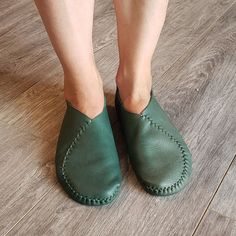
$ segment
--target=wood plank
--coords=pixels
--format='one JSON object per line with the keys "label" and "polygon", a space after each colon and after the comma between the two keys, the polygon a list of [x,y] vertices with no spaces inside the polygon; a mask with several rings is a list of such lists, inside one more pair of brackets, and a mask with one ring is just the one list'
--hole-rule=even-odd
{"label": "wood plank", "polygon": [[[14,101],[7,104],[3,106],[2,111],[0,115],[3,122],[7,123],[12,126],[17,127],[17,129],[24,130],[49,142],[53,141],[57,138],[57,134],[64,115],[65,109],[65,103],[63,98],[62,85],[60,86],[57,81],[53,84],[50,82],[49,84],[45,83],[41,83],[34,86],[26,92],[22,94]],[[5,116],[9,115],[10,120]]]}
{"label": "wood plank", "polygon": [[[194,2],[190,1],[180,1],[170,1],[168,8],[167,17],[155,52],[153,57],[152,70],[154,87],[160,82],[161,78],[181,56],[191,49],[195,42],[199,42],[199,38],[210,29],[210,27],[218,17],[232,5],[234,1],[208,1],[207,6],[205,2],[197,1]],[[112,40],[112,33],[110,37],[112,42],[108,43],[106,50],[102,50],[98,53],[95,54],[96,60],[104,82],[104,87],[107,94],[114,94],[115,88],[115,82],[114,80],[118,65],[118,52],[116,40]],[[113,104],[112,99],[110,104]]]}
{"label": "wood plank", "polygon": [[198,229],[195,235],[204,236],[202,235],[213,236],[223,236],[221,235],[230,236],[235,236],[236,234],[236,221],[226,217],[212,210],[209,210],[204,220]]}
{"label": "wood plank", "polygon": [[219,190],[216,195],[209,208],[219,213],[236,221],[236,158],[234,158],[234,160],[229,170],[226,175],[222,184],[219,189]]}
{"label": "wood plank", "polygon": [[169,1],[166,21],[163,28],[157,47],[156,51],[153,58],[153,66],[154,70],[153,73],[154,79],[158,79],[171,67],[173,63],[177,61],[179,57],[185,53],[193,44],[199,40],[208,28],[215,24],[215,22],[235,1],[212,0],[204,1],[202,0],[198,1],[186,0],[184,1]]}
{"label": "wood plank", "polygon": [[[223,99],[229,96],[229,100],[235,97],[236,92],[236,88],[232,86],[228,95],[224,90],[227,85],[226,81],[235,74],[235,66],[236,60],[235,55],[235,30],[232,26],[234,23],[234,16],[231,10],[218,20],[218,21],[215,27],[208,30],[207,37],[204,37],[198,41],[193,49],[189,51],[175,63],[173,67],[169,69],[167,73],[160,77],[159,80],[154,80],[153,86],[160,102],[173,120],[181,131],[187,119],[193,122],[192,117],[199,108],[200,104],[202,104],[202,96],[208,92],[209,96],[205,103],[209,104],[214,93],[206,89],[210,87],[216,91],[223,90]],[[225,117],[226,121],[235,119],[234,113],[236,108],[232,105],[232,112],[230,112],[229,117]],[[217,97],[216,103],[219,110],[222,100],[221,100]],[[213,107],[208,111],[204,109],[202,116],[206,112],[210,113],[217,108]],[[225,21],[231,22],[228,25]],[[220,80],[220,76],[225,79]],[[233,77],[231,82],[234,83]],[[234,5],[231,9],[235,7]]]}
{"label": "wood plank", "polygon": [[[45,42],[48,43],[43,36],[43,32],[39,18],[33,5],[33,1],[24,0],[16,3],[12,1],[7,1],[1,2],[1,13],[0,21],[1,19],[0,35],[1,33],[0,42],[0,68],[1,84],[0,106],[5,105],[10,101],[15,99],[20,94],[29,88],[35,83],[44,78],[47,79],[59,69],[55,70],[58,66],[54,67],[58,62],[55,56],[51,53],[49,53],[49,47],[45,46]],[[43,70],[38,70],[37,65],[43,62],[48,73],[42,73]],[[50,58],[44,55],[48,55],[47,53],[52,56]]]}
{"label": "wood plank", "polygon": [[[193,155],[193,175],[190,183],[184,191],[175,196],[164,198],[155,198],[145,193],[140,187],[131,170],[124,180],[120,196],[114,203],[106,207],[91,208],[79,205],[67,198],[59,189],[55,189],[44,197],[43,201],[39,202],[9,233],[9,235],[46,235],[50,234],[55,235],[172,235],[191,235],[203,213],[208,205],[235,154],[236,137],[236,126],[235,122],[236,114],[235,106],[236,100],[236,73],[235,69],[236,51],[236,4],[218,20],[214,28],[198,42],[196,47],[186,53],[163,78],[168,78],[168,81],[161,79],[161,86],[154,89],[167,111],[173,109],[175,113],[169,113],[172,119],[180,129],[190,147]],[[194,94],[195,88],[199,89]]]}
{"label": "wood plank", "polygon": [[1,132],[0,139],[0,186],[1,186],[0,191],[0,234],[3,235],[8,231],[51,189],[56,183],[55,179],[54,160],[53,161],[54,151],[49,143],[41,140],[32,135],[26,134],[1,122],[0,127]]}
{"label": "wood plank", "polygon": [[235,198],[236,192],[236,156],[231,164],[229,169],[226,174],[221,185],[217,192],[206,213],[202,219],[194,235],[232,235],[232,236],[236,234],[236,202]]}
{"label": "wood plank", "polygon": [[[198,1],[186,0],[181,1],[170,1],[169,3],[166,20],[153,58],[153,80],[158,82],[160,78],[178,59],[182,55],[201,37],[215,22],[234,2],[230,0],[225,1],[219,0],[211,0],[206,2],[202,0]],[[105,71],[103,67],[99,67],[105,80],[109,80],[113,85],[113,80],[116,72],[118,61],[116,46],[116,36],[115,38],[110,44],[107,49],[108,53],[104,52],[110,59],[108,63],[113,61],[114,65],[107,67]],[[114,87],[108,83],[106,89],[114,91]],[[114,25],[113,20],[110,24]],[[116,52],[113,52],[114,48]]]}

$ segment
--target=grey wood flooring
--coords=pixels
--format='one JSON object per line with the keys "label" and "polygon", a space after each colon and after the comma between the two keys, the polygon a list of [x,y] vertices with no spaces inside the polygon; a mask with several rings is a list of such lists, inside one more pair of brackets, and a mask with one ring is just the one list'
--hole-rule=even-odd
{"label": "grey wood flooring", "polygon": [[170,0],[167,17],[153,60],[153,90],[161,104],[184,137],[193,155],[193,173],[189,185],[180,193],[174,196],[163,198],[154,197],[144,193],[127,162],[127,156],[114,109],[115,75],[118,64],[115,15],[111,0],[96,0],[94,26],[94,48],[97,64],[103,78],[113,127],[118,148],[124,179],[119,197],[110,205],[103,207],[87,207],[70,200],[62,190],[56,179],[54,165],[55,147],[58,133],[65,109],[65,104],[63,98],[62,69],[49,41],[33,1],[29,0],[14,1],[10,0],[1,0],[0,5],[0,160],[0,235],[83,235],[162,236],[176,235],[217,236],[236,236],[236,59],[236,0]]}

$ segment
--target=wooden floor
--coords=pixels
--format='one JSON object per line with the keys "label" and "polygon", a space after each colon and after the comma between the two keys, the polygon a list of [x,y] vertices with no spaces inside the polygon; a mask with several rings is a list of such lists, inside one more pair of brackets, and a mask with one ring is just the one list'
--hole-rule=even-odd
{"label": "wooden floor", "polygon": [[0,160],[0,235],[38,235],[127,236],[136,235],[153,236],[182,235],[211,236],[236,236],[236,58],[236,0],[176,0],[170,1],[167,18],[153,59],[153,89],[160,102],[184,137],[193,155],[193,172],[190,184],[180,193],[174,196],[163,198],[153,197],[145,193],[139,185],[127,163],[126,154],[113,105],[115,87],[114,78],[118,63],[117,50],[115,16],[111,0],[97,0],[94,24],[94,47],[98,67],[102,74],[116,141],[118,146],[124,179],[119,197],[111,205],[103,207],[87,207],[70,200],[62,190],[55,177],[54,160],[56,140],[65,109],[65,104],[63,98],[62,69],[49,41],[32,0],[1,0],[0,5]]}

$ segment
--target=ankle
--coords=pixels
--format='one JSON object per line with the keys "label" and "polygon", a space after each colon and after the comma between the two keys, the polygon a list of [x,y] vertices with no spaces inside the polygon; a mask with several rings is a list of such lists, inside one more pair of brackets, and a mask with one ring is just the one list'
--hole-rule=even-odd
{"label": "ankle", "polygon": [[143,69],[143,71],[139,70],[133,73],[133,72],[124,71],[120,69],[119,69],[117,73],[116,80],[117,87],[118,87],[121,99],[124,106],[128,111],[136,113],[140,113],[145,108],[148,103],[150,99],[150,93],[152,85],[151,70],[149,69]]}
{"label": "ankle", "polygon": [[73,107],[90,118],[91,119],[95,118],[95,117],[103,111],[104,105],[104,97],[103,93],[98,92],[92,93],[77,93],[77,91],[73,91],[75,92],[69,92],[71,93],[64,92],[64,96],[65,100],[69,102],[71,105]]}
{"label": "ankle", "polygon": [[146,68],[144,67],[135,71],[131,70],[124,70],[123,68],[119,67],[116,77],[116,84],[121,93],[125,93],[131,95],[138,95],[142,96],[146,94],[150,94],[152,83],[151,69],[150,68]]}
{"label": "ankle", "polygon": [[82,77],[75,77],[75,75],[73,75],[65,74],[64,79],[64,97],[73,107],[86,115],[91,118],[93,118],[99,114],[100,113],[101,113],[104,107],[104,97],[102,81],[99,75],[97,73],[95,74]]}

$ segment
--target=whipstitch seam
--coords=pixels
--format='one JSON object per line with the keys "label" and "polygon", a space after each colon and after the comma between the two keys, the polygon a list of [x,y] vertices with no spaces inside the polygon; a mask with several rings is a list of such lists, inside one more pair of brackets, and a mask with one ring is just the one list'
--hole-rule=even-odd
{"label": "whipstitch seam", "polygon": [[189,160],[185,157],[187,156],[185,149],[180,143],[178,140],[173,137],[173,135],[172,135],[161,126],[159,125],[155,122],[147,115],[142,114],[141,117],[142,118],[143,118],[149,122],[151,126],[153,126],[159,130],[166,135],[167,135],[168,138],[176,144],[180,150],[182,155],[181,155],[183,162],[183,166],[184,164],[183,170],[181,174],[181,176],[178,181],[175,182],[175,183],[168,187],[160,188],[153,186],[145,186],[149,189],[153,191],[158,191],[159,193],[171,192],[174,190],[172,189],[179,187],[182,183],[188,172],[188,166],[189,168],[187,161]]}
{"label": "whipstitch seam", "polygon": [[92,122],[91,120],[89,121],[87,121],[86,124],[81,127],[76,136],[67,150],[64,158],[62,168],[62,172],[64,179],[69,187],[76,196],[77,197],[79,197],[79,199],[85,202],[88,200],[90,201],[88,202],[99,203],[105,203],[111,201],[116,194],[118,190],[118,187],[116,190],[113,195],[112,195],[109,197],[103,199],[97,198],[92,199],[87,196],[81,194],[75,191],[73,187],[70,183],[69,179],[66,174],[65,171],[66,162],[69,160],[70,153],[71,154],[74,147],[77,143],[82,135],[86,130]]}

